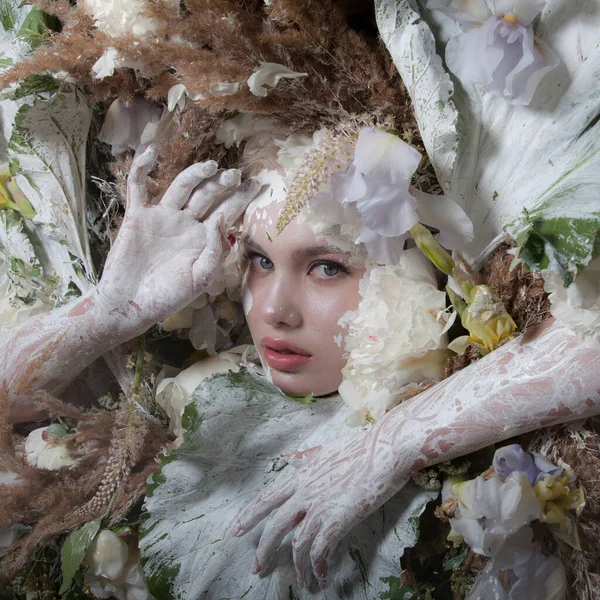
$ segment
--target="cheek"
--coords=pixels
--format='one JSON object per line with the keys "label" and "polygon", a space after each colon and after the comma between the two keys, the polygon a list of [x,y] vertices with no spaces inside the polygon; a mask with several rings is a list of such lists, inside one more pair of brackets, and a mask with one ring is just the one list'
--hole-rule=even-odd
{"label": "cheek", "polygon": [[310,321],[310,328],[314,330],[322,341],[331,350],[333,346],[338,349],[340,356],[343,351],[343,342],[340,348],[333,338],[339,335],[342,330],[338,323],[339,319],[348,311],[357,309],[360,297],[358,290],[360,277],[349,280],[345,285],[333,286],[329,289],[316,289],[307,299],[307,317]]}

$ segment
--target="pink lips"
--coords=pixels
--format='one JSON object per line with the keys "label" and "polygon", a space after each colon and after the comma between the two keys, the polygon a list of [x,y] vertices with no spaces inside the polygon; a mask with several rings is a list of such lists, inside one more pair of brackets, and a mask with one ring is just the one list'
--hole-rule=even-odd
{"label": "pink lips", "polygon": [[291,343],[284,340],[268,337],[264,337],[261,341],[264,359],[272,369],[283,371],[294,371],[310,362],[312,356],[305,350]]}

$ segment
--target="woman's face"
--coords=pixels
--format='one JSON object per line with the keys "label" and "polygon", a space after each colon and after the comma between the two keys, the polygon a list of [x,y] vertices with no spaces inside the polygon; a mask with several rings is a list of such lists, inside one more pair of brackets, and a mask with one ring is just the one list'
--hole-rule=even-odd
{"label": "woman's face", "polygon": [[316,237],[310,228],[294,220],[278,236],[276,229],[281,204],[272,203],[264,209],[259,209],[245,217],[242,249],[245,259],[244,284],[244,308],[250,330],[264,366],[269,368],[273,383],[289,394],[303,396],[312,392],[317,397],[336,391],[342,380],[341,370],[345,365],[341,327],[336,323],[346,311],[356,309],[359,301],[359,282],[366,268],[351,260],[351,254],[331,245],[324,238]]}

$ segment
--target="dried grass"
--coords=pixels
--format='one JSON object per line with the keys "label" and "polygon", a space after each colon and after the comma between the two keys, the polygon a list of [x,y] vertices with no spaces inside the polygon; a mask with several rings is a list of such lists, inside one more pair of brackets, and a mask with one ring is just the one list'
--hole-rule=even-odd
{"label": "dried grass", "polygon": [[[19,484],[0,487],[0,528],[22,523],[32,526],[31,531],[14,545],[0,565],[0,576],[8,577],[28,562],[34,550],[50,543],[59,536],[104,513],[110,500],[114,501],[110,520],[115,523],[140,499],[145,490],[147,476],[159,467],[155,459],[163,445],[167,442],[167,436],[161,425],[145,418],[132,404],[130,400],[124,400],[120,409],[112,412],[98,409],[83,411],[45,393],[34,393],[33,385],[45,358],[41,356],[25,368],[15,386],[19,395],[35,399],[36,404],[47,412],[49,420],[60,418],[70,420],[77,429],[69,441],[70,447],[81,455],[75,466],[54,471],[39,469],[28,464],[24,455],[24,437],[14,432],[7,417],[18,396],[11,396],[5,382],[0,388],[0,472],[13,472],[21,479]],[[113,482],[109,496],[101,494],[105,480]],[[115,475],[115,461],[120,471]]]}

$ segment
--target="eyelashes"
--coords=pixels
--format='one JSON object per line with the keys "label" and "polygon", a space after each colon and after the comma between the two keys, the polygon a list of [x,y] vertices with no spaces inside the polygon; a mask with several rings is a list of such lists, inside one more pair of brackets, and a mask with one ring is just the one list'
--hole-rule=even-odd
{"label": "eyelashes", "polygon": [[[313,276],[314,278],[322,281],[339,279],[346,276],[350,275],[351,271],[343,264],[339,262],[330,260],[318,260],[311,263],[307,271],[307,275]],[[262,254],[254,251],[248,251],[243,253],[242,260],[244,264],[257,273],[265,273],[273,269],[274,265],[270,259]]]}

